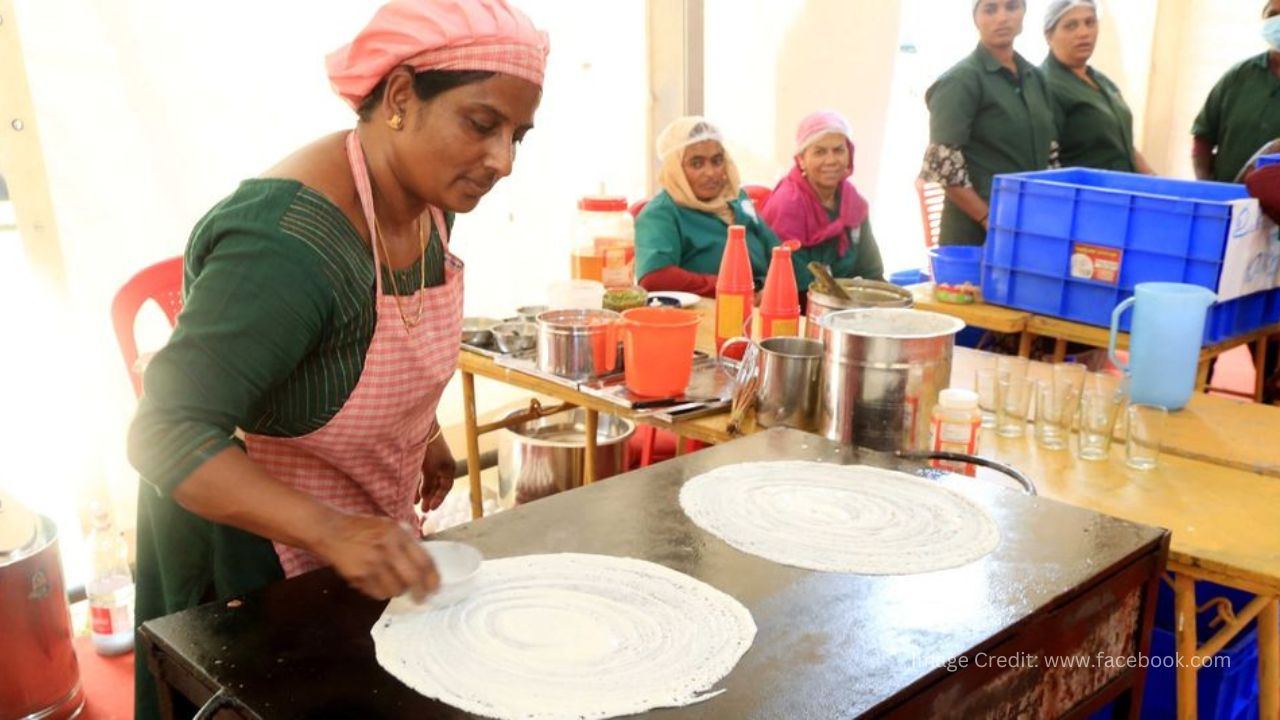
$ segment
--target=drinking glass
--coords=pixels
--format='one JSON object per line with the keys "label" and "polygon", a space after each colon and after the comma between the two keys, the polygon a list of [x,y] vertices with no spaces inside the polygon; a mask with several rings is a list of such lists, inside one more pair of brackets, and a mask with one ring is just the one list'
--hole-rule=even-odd
{"label": "drinking glass", "polygon": [[1032,397],[1035,393],[1035,382],[1023,376],[1018,378],[1001,375],[997,382],[997,432],[1000,436],[1012,438],[1024,436],[1030,411]]}
{"label": "drinking glass", "polygon": [[1150,470],[1156,467],[1168,414],[1167,408],[1156,405],[1136,404],[1129,407],[1127,415],[1128,423],[1128,433],[1126,443],[1126,465],[1137,470]]}

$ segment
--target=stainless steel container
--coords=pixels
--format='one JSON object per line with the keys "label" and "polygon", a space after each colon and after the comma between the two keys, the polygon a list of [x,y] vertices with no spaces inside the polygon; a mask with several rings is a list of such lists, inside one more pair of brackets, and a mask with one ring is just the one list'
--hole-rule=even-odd
{"label": "stainless steel container", "polygon": [[62,574],[55,524],[47,518],[39,517],[39,530],[31,544],[0,555],[0,620],[4,627],[0,635],[0,718],[38,718],[52,720],[77,717],[85,702],[79,679],[78,666],[72,643],[71,621]]}
{"label": "stainless steel container", "polygon": [[620,351],[620,314],[605,310],[550,310],[538,315],[537,367],[542,371],[573,380],[587,380],[612,372],[617,368]]}
{"label": "stainless steel container", "polygon": [[945,315],[908,309],[873,308],[835,312],[825,315],[820,322],[824,349],[818,431],[832,440],[880,451],[922,451],[928,448],[930,418],[940,391],[949,386],[955,335],[965,326],[960,320]]}
{"label": "stainless steel container", "polygon": [[791,337],[774,337],[759,342],[758,366],[759,382],[757,394],[757,423],[764,428],[785,427],[814,432],[817,426],[819,390],[824,344],[814,339]]}
{"label": "stainless steel container", "polygon": [[811,283],[807,296],[806,325],[806,336],[815,339],[820,338],[820,318],[829,313],[840,310],[875,307],[908,308],[913,307],[914,301],[912,294],[906,289],[888,283],[858,279],[837,279],[838,284],[850,295],[851,300],[843,300],[831,295],[818,292]]}
{"label": "stainless steel container", "polygon": [[[581,485],[585,459],[585,411],[579,409],[549,416],[501,431],[499,438],[499,501],[505,508],[524,503]],[[596,476],[600,480],[620,473],[626,470],[626,445],[636,428],[633,422],[614,416],[600,415],[597,429]]]}

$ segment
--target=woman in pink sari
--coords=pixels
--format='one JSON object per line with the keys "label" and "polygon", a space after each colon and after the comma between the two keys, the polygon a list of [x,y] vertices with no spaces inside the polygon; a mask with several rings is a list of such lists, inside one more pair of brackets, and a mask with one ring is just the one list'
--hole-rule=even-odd
{"label": "woman in pink sari", "polygon": [[813,278],[806,265],[815,260],[830,267],[835,277],[883,280],[884,268],[869,219],[869,205],[850,181],[854,168],[854,146],[848,122],[835,111],[819,111],[803,119],[796,133],[795,166],[777,185],[762,211],[762,216],[781,241],[794,240],[801,245],[793,257],[798,287],[803,297]]}

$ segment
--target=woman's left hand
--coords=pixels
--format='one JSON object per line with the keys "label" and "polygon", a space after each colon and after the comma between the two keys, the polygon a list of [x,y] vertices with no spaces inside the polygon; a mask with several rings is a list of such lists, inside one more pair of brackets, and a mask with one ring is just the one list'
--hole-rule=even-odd
{"label": "woman's left hand", "polygon": [[423,464],[423,476],[415,501],[420,502],[420,508],[424,513],[439,507],[452,488],[456,474],[456,461],[442,433],[428,445]]}

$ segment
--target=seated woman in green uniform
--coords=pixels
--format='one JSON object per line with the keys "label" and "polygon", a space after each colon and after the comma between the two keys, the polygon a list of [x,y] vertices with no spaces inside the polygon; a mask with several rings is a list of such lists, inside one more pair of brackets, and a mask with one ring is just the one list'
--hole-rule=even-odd
{"label": "seated woman in green uniform", "polygon": [[796,240],[800,245],[792,257],[799,293],[804,297],[814,278],[806,265],[815,261],[828,266],[835,277],[883,280],[884,266],[870,223],[868,203],[850,181],[854,168],[854,146],[848,122],[838,112],[820,111],[811,114],[802,120],[797,131],[793,168],[777,185],[762,210],[763,219],[781,240]]}
{"label": "seated woman in green uniform", "polygon": [[776,236],[762,220],[745,192],[741,190],[737,168],[724,147],[719,130],[699,116],[679,118],[662,131],[657,140],[658,157],[662,164],[658,180],[662,188],[645,206],[635,222],[636,270],[640,285],[650,291],[683,291],[713,298],[729,225],[744,225],[753,274],[757,287],[762,286],[773,248],[779,244]]}
{"label": "seated woman in green uniform", "polygon": [[1116,84],[1089,64],[1097,43],[1099,27],[1095,0],[1053,0],[1046,10],[1044,30],[1051,51],[1042,65],[1059,118],[1060,162],[1065,167],[1084,167],[1127,172],[1154,173],[1133,144],[1133,117]]}
{"label": "seated woman in green uniform", "polygon": [[[327,57],[330,84],[356,113],[355,127],[316,140],[259,177],[247,180],[196,223],[185,252],[184,305],[173,335],[146,368],[143,395],[129,434],[129,458],[139,472],[137,619],[139,623],[327,565],[363,594],[382,600],[408,592],[421,599],[439,582],[433,563],[420,544],[421,513],[438,507],[453,484],[455,463],[434,414],[456,365],[462,316],[462,265],[447,248],[452,213],[471,211],[497,181],[511,172],[516,146],[530,128],[540,99],[548,40],[527,17],[501,0],[393,0],[379,9],[355,41]],[[147,718],[159,712],[145,653],[136,654],[137,716]]]}
{"label": "seated woman in green uniform", "polygon": [[930,145],[925,156],[921,179],[943,185],[947,195],[941,220],[940,243],[944,245],[981,245],[985,242],[992,178],[998,174],[1040,170],[1058,166],[1058,135],[1055,115],[1043,74],[1014,50],[1014,39],[1021,33],[1026,12],[1025,0],[973,0],[973,15],[981,40],[974,52],[942,75],[925,94],[930,114]]}
{"label": "seated woman in green uniform", "polygon": [[1280,136],[1280,0],[1267,0],[1263,7],[1262,35],[1270,47],[1268,51],[1239,63],[1227,72],[1212,89],[1193,126],[1192,133],[1194,137],[1193,160],[1197,179],[1225,182],[1241,182],[1247,163],[1257,150]]}

